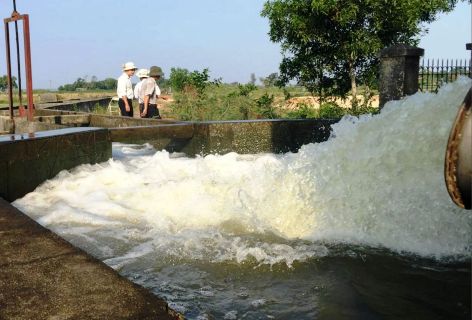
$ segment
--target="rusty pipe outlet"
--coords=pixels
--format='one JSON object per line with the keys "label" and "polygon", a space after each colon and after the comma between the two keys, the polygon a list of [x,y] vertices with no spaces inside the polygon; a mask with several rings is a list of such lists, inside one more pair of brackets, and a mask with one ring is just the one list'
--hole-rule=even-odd
{"label": "rusty pipe outlet", "polygon": [[472,166],[472,112],[471,108],[472,100],[472,87],[468,92],[460,108],[453,125],[449,138],[446,151],[445,162],[445,181],[450,196],[454,203],[460,207],[466,209],[471,209],[471,202]]}

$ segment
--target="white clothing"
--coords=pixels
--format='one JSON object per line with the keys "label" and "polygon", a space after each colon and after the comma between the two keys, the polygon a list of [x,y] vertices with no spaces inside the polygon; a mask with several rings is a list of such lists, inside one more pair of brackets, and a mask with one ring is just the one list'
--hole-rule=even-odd
{"label": "white clothing", "polygon": [[[143,81],[147,79],[143,79],[143,80],[139,81],[134,88],[134,98],[137,99],[138,99],[138,103],[144,103],[144,94],[141,94],[141,89],[143,85]],[[151,101],[157,101],[157,99],[161,94],[161,88],[160,89],[156,82],[156,85],[155,92],[151,93],[150,95]],[[152,99],[155,93],[155,99]]]}
{"label": "white clothing", "polygon": [[138,99],[138,103],[140,104],[145,102],[141,99],[141,90],[142,84],[144,79],[137,83],[134,89],[134,95],[135,99]]}
{"label": "white clothing", "polygon": [[157,93],[157,89],[158,87],[154,78],[150,77],[143,80],[142,85],[140,91],[140,98],[143,102],[144,104],[144,98],[145,96],[149,96],[149,104],[157,104],[157,99],[158,97],[156,93]]}
{"label": "white clothing", "polygon": [[118,78],[117,89],[117,94],[119,98],[121,98],[126,95],[128,99],[133,99],[133,90],[131,81],[129,76],[125,73],[124,73]]}

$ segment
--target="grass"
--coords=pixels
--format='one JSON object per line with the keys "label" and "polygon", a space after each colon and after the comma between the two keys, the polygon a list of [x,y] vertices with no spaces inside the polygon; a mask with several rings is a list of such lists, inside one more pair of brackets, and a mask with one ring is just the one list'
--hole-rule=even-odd
{"label": "grass", "polygon": [[[268,118],[338,118],[346,114],[375,113],[377,109],[367,105],[362,105],[357,108],[351,108],[349,101],[334,97],[320,105],[317,98],[312,96],[303,87],[293,86],[284,88],[272,87],[256,87],[248,85],[241,86],[235,85],[223,84],[218,86],[214,85],[208,86],[203,94],[191,90],[175,93],[173,97],[173,102],[168,105],[172,118],[183,120],[238,120]],[[362,87],[359,93],[363,93]]]}

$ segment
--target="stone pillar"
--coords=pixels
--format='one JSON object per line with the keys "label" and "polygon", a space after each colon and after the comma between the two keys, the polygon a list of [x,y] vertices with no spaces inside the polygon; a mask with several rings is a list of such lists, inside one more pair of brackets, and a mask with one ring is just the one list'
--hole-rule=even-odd
{"label": "stone pillar", "polygon": [[415,94],[418,90],[419,64],[419,59],[424,53],[424,49],[403,44],[399,44],[383,49],[380,53],[380,73],[379,82],[380,98],[379,105],[381,109],[387,101],[398,100],[407,95]]}
{"label": "stone pillar", "polygon": [[467,43],[466,46],[466,50],[470,50],[471,52],[471,60],[472,58],[472,43]]}

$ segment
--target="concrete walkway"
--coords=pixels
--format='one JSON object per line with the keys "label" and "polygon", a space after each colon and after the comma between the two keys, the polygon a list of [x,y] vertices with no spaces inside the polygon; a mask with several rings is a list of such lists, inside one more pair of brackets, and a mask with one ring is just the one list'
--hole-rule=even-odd
{"label": "concrete walkway", "polygon": [[41,226],[5,201],[0,198],[0,319],[151,319],[181,319],[178,314],[168,308],[167,303],[155,296],[145,289],[127,280],[105,264],[73,246],[50,231]]}

